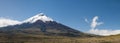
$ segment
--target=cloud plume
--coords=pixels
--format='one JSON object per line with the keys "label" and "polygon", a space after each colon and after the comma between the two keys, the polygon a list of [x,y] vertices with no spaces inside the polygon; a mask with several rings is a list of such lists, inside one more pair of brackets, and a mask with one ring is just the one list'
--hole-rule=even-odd
{"label": "cloud plume", "polygon": [[96,28],[96,26],[103,24],[103,22],[97,22],[98,18],[98,16],[96,16],[92,19],[91,28],[94,29]]}
{"label": "cloud plume", "polygon": [[98,22],[98,18],[100,17],[97,16],[93,17],[90,27],[92,28],[89,30],[89,33],[99,35],[106,36],[113,35],[120,34],[120,30],[106,30],[102,29],[102,30],[95,28],[98,26],[104,23],[102,22]]}
{"label": "cloud plume", "polygon": [[8,19],[6,18],[0,18],[0,27],[4,27],[9,25],[13,25],[21,23],[20,21]]}

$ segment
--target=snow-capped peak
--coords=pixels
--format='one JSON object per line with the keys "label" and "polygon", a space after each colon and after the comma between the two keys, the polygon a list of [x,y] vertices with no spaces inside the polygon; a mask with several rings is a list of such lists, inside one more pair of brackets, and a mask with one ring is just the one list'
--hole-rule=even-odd
{"label": "snow-capped peak", "polygon": [[33,23],[39,20],[43,21],[44,22],[48,21],[52,21],[54,20],[48,17],[42,13],[40,13],[24,21],[25,22]]}

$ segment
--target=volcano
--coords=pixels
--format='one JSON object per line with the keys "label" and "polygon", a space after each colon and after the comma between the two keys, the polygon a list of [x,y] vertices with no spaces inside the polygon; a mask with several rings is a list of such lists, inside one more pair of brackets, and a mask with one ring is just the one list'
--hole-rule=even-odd
{"label": "volcano", "polygon": [[51,18],[42,13],[36,15],[32,17],[31,17],[28,19],[19,24],[14,25],[10,26],[12,25],[0,28],[0,33],[12,34],[16,34],[20,33],[25,34],[40,35],[53,36],[61,36],[76,37],[91,37],[92,35],[84,33],[69,27],[55,21]]}

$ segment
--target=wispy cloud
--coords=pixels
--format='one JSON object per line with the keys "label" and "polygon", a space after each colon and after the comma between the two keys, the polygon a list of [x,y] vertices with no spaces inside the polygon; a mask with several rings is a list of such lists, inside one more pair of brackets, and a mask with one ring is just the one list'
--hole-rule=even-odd
{"label": "wispy cloud", "polygon": [[94,16],[96,17],[93,17],[90,27],[92,28],[89,30],[89,33],[99,35],[106,36],[113,35],[120,34],[120,30],[103,30],[105,29],[101,30],[96,28],[98,26],[104,23],[102,22],[100,22],[96,21],[100,18],[98,16]]}
{"label": "wispy cloud", "polygon": [[20,21],[8,19],[9,18],[4,18],[0,17],[0,27],[8,26],[9,25],[13,25],[21,23]]}
{"label": "wispy cloud", "polygon": [[104,30],[96,29],[92,29],[88,31],[90,32],[88,33],[92,33],[93,34],[105,36],[114,35],[120,34],[120,30]]}
{"label": "wispy cloud", "polygon": [[88,19],[86,18],[85,17],[85,22],[88,23],[89,23]]}
{"label": "wispy cloud", "polygon": [[103,22],[97,22],[98,18],[98,16],[96,16],[92,19],[91,28],[94,29],[96,28],[96,26],[103,24]]}

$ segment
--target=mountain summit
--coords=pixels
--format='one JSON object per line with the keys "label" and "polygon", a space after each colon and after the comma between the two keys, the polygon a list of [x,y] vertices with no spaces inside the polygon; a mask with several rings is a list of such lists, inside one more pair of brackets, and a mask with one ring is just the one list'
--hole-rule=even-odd
{"label": "mountain summit", "polygon": [[48,17],[42,13],[40,13],[34,16],[29,18],[29,19],[22,21],[13,20],[5,18],[0,18],[0,27],[4,27],[9,26],[16,25],[24,23],[33,23],[40,20],[41,21],[45,22],[49,21],[53,21],[53,19]]}
{"label": "mountain summit", "polygon": [[16,23],[16,25],[4,27],[0,28],[0,33],[4,33],[7,34],[5,33],[10,34],[20,34],[18,33],[23,34],[39,35],[53,36],[63,36],[76,37],[90,37],[91,35],[84,33],[69,27],[64,25],[60,23],[55,22],[57,21],[52,21],[54,20],[48,17],[42,13],[41,13],[39,14],[38,14],[26,20],[20,24],[18,26]]}
{"label": "mountain summit", "polygon": [[54,20],[48,17],[42,13],[40,13],[36,15],[24,21],[24,22],[28,22],[33,23],[39,20],[43,21],[44,22],[48,21],[52,21]]}

